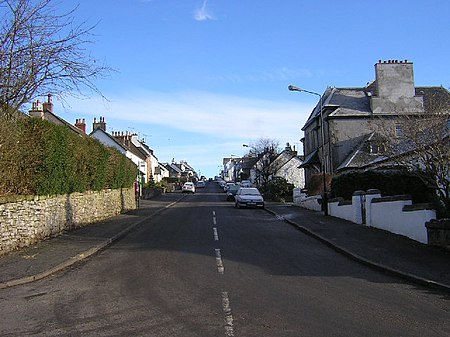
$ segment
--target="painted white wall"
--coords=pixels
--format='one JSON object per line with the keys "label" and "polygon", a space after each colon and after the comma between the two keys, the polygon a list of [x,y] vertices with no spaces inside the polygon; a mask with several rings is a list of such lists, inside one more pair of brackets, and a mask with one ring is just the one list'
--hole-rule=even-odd
{"label": "painted white wall", "polygon": [[404,206],[413,204],[410,199],[405,201],[398,201],[378,203],[372,203],[371,210],[372,215],[371,220],[372,226],[378,228],[386,230],[390,232],[406,236],[414,240],[424,243],[428,243],[427,230],[424,223],[436,218],[436,212],[433,210],[402,211]]}
{"label": "painted white wall", "polygon": [[354,205],[339,205],[339,202],[328,203],[329,210],[329,214],[336,217],[355,222],[354,211],[355,208]]}
{"label": "painted white wall", "polygon": [[[436,211],[424,209],[422,210],[403,210],[404,206],[413,204],[411,200],[390,200],[379,202],[372,202],[372,199],[382,196],[370,194],[370,198],[366,201],[366,216],[365,220],[367,225],[388,231],[397,234],[402,235],[422,243],[428,243],[427,230],[424,223],[436,218]],[[339,205],[339,201],[329,202],[329,215],[345,219],[359,224],[363,223],[360,200],[364,200],[358,195],[353,198],[351,205]],[[303,207],[303,202],[298,205]]]}

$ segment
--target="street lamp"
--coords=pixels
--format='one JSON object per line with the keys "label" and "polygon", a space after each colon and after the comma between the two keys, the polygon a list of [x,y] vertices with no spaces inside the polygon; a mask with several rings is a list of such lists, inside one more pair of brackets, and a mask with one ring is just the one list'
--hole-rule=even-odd
{"label": "street lamp", "polygon": [[310,91],[291,85],[289,85],[288,88],[289,91],[294,91],[303,92],[319,96],[320,106],[320,111],[321,131],[322,149],[321,162],[321,166],[323,182],[323,189],[322,206],[324,213],[324,215],[328,216],[327,193],[326,183],[325,162],[325,138],[324,129],[323,108],[322,95],[318,93]]}

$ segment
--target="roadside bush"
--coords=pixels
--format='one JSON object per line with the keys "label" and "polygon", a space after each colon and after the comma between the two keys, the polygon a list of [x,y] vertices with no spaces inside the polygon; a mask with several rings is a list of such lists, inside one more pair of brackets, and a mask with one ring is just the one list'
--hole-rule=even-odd
{"label": "roadside bush", "polygon": [[283,178],[276,178],[265,185],[261,192],[264,196],[265,199],[275,201],[292,201],[292,196],[294,185],[289,183]]}
{"label": "roadside bush", "polygon": [[173,177],[165,177],[161,180],[166,182],[169,183],[177,183],[181,180],[179,178]]}

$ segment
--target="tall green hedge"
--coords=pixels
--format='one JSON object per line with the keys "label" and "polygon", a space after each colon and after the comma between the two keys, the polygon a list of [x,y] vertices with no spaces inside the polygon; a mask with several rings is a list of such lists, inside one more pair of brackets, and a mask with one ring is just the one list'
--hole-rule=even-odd
{"label": "tall green hedge", "polygon": [[0,195],[7,195],[15,194],[22,195],[45,195],[64,194],[89,190],[99,190],[110,188],[131,187],[137,175],[137,166],[116,150],[104,146],[95,139],[75,133],[66,126],[57,125],[35,118],[21,118],[14,120],[6,120],[2,117],[0,125]]}
{"label": "tall green hedge", "polygon": [[401,171],[369,171],[365,172],[357,171],[352,171],[333,177],[331,184],[331,197],[342,197],[345,199],[350,200],[354,191],[359,190],[367,191],[369,189],[376,189],[380,190],[382,195],[386,196],[401,195],[410,195],[414,203],[421,203],[432,202],[433,191],[429,189],[418,177],[410,173]]}

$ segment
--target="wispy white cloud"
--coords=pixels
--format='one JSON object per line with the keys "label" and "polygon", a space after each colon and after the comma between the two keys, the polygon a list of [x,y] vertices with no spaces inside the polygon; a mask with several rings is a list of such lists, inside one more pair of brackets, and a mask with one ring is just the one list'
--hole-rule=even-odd
{"label": "wispy white cloud", "polygon": [[207,8],[208,0],[204,0],[201,7],[195,10],[194,15],[194,19],[198,21],[214,20],[216,18],[215,17]]}
{"label": "wispy white cloud", "polygon": [[[250,98],[228,95],[221,95],[202,91],[162,92],[143,90],[134,90],[114,96],[106,94],[111,101],[106,102],[98,98],[68,102],[71,107],[66,110],[74,120],[78,118],[86,118],[88,129],[93,118],[101,116],[105,117],[109,131],[130,131],[147,136],[147,143],[153,148],[158,159],[162,161],[179,160],[187,160],[192,166],[212,176],[224,158],[233,154],[239,156],[246,152],[242,144],[256,141],[262,137],[277,140],[281,146],[288,142],[300,149],[301,129],[314,106],[297,101],[280,101]],[[66,114],[61,117],[70,121]]]}
{"label": "wispy white cloud", "polygon": [[[141,91],[114,97],[110,97],[110,102],[106,103],[100,99],[77,101],[76,108],[78,113],[85,113],[95,112],[96,116],[102,115],[111,119],[131,121],[168,127],[179,130],[223,138],[232,137],[244,137],[248,139],[253,139],[266,136],[271,138],[275,138],[280,135],[289,135],[296,138],[300,137],[300,128],[304,123],[310,112],[312,107],[298,102],[282,101],[276,101],[246,98],[235,96],[214,94],[205,92],[195,91],[172,93],[164,93],[152,91]],[[233,133],[229,134],[232,128]]]}
{"label": "wispy white cloud", "polygon": [[233,73],[227,74],[223,74],[212,77],[213,80],[217,80],[227,82],[237,83],[248,82],[256,82],[260,83],[263,82],[286,81],[297,80],[303,78],[310,78],[314,76],[314,75],[310,70],[306,69],[295,69],[284,67],[261,71],[257,71],[252,73],[235,74]]}

